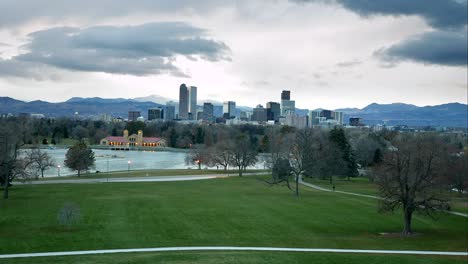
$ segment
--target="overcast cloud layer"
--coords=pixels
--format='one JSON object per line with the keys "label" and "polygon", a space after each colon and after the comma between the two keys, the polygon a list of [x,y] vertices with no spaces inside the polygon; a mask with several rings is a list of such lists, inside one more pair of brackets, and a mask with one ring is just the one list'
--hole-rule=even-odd
{"label": "overcast cloud layer", "polygon": [[177,86],[182,82],[199,86],[199,96],[206,99],[223,100],[236,100],[240,104],[254,105],[276,99],[282,89],[290,89],[302,108],[362,106],[372,102],[391,102],[400,101],[422,105],[455,101],[466,102],[467,30],[467,0],[372,0],[303,0],[239,1],[192,0],[172,1],[158,0],[46,1],[24,0],[0,0],[0,96],[10,96],[22,99],[66,100],[71,96],[132,97],[156,94],[177,99]]}

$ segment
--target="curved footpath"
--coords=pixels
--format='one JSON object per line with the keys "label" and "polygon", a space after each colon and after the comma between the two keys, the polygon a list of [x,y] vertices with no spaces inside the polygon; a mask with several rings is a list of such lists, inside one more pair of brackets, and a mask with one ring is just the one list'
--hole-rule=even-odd
{"label": "curved footpath", "polygon": [[[328,189],[312,184],[304,182],[301,178],[299,182],[305,186],[316,189],[317,190],[323,191],[332,192],[350,195],[356,196],[369,198],[382,200],[382,198],[377,196],[367,195],[354,193],[350,192],[340,191],[334,191],[330,189]],[[449,211],[443,211],[450,214],[451,214],[468,218],[468,214],[463,213],[459,212]]]}
{"label": "curved footpath", "polygon": [[349,253],[372,254],[386,254],[409,255],[427,255],[450,256],[468,256],[468,252],[458,252],[436,251],[422,251],[400,250],[374,250],[352,249],[338,249],[316,248],[289,248],[267,247],[242,247],[220,246],[213,247],[205,246],[203,247],[171,247],[149,248],[120,249],[100,250],[75,251],[53,252],[34,253],[14,254],[8,254],[0,255],[0,259],[36,257],[67,256],[101,254],[126,253],[158,252],[189,251],[262,251],[285,252],[304,252],[327,253]]}
{"label": "curved footpath", "polygon": [[[178,181],[203,180],[206,179],[222,178],[238,176],[238,174],[234,173],[230,173],[228,174],[213,174],[191,175],[158,176],[134,177],[126,177],[104,178],[91,178],[71,179],[43,180],[20,182],[14,182],[14,184],[62,184],[89,183],[101,183],[136,182],[155,182]],[[255,173],[244,173],[243,176],[262,175],[270,174],[269,172],[259,172]]]}

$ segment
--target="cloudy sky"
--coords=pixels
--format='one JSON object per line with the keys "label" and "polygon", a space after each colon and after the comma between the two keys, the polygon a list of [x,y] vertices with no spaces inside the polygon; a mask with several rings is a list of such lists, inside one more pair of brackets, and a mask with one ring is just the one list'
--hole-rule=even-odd
{"label": "cloudy sky", "polygon": [[198,86],[198,99],[233,100],[239,105],[253,106],[271,101],[279,101],[282,89],[290,90],[298,108],[318,108],[363,107],[372,102],[385,103],[399,102],[427,105],[467,101],[467,0],[268,0],[262,1],[236,0],[185,0],[177,1],[155,0],[85,0],[75,1],[53,0],[1,0],[0,5],[0,95],[25,100],[63,101],[73,97],[135,98],[155,94],[170,98],[178,98],[178,88],[181,83]]}

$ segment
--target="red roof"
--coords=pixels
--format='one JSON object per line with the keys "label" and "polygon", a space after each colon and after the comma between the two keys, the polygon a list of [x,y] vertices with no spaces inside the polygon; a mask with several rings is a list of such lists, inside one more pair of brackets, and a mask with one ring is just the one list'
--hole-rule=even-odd
{"label": "red roof", "polygon": [[[129,142],[123,137],[119,136],[109,136],[104,139],[107,140],[111,142],[116,142],[125,143]],[[151,137],[143,137],[143,143],[156,143],[162,140],[160,139],[162,138]]]}
{"label": "red roof", "polygon": [[156,143],[162,140],[160,139],[162,138],[150,137],[144,137],[143,139],[143,143]]}
{"label": "red roof", "polygon": [[105,138],[107,140],[113,142],[118,142],[125,143],[127,142],[124,137],[116,136],[109,136]]}

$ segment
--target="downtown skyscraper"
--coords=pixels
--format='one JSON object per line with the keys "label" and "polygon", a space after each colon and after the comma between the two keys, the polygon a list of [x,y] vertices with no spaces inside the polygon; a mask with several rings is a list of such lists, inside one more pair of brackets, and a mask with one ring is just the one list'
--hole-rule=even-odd
{"label": "downtown skyscraper", "polygon": [[197,98],[197,87],[193,86],[187,87],[185,83],[180,85],[179,96],[179,114],[178,118],[182,120],[196,120]]}

